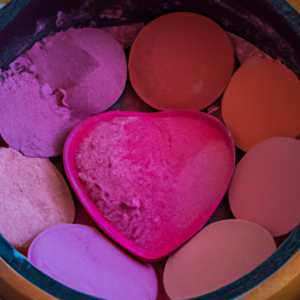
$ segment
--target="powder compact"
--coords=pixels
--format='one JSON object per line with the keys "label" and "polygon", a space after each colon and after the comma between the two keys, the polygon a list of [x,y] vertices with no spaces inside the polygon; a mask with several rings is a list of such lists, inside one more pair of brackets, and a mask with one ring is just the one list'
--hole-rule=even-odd
{"label": "powder compact", "polygon": [[[14,293],[26,293],[26,299],[42,298],[31,293],[38,293],[47,299],[173,300],[262,299],[294,299],[299,293],[296,270],[285,271],[297,259],[300,246],[299,158],[300,66],[300,16],[282,1],[257,0],[242,4],[235,0],[219,1],[148,1],[141,6],[136,0],[104,2],[82,0],[70,1],[14,0],[0,10],[0,174],[1,178],[0,215],[0,263],[22,276],[27,289],[14,287]],[[0,295],[9,300],[9,288],[1,288]]]}

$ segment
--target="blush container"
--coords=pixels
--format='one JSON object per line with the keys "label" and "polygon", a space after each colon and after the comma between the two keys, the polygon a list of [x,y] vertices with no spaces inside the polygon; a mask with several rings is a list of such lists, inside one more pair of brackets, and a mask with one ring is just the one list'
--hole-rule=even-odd
{"label": "blush container", "polygon": [[[32,47],[34,43],[51,34],[74,27],[95,27],[99,28],[134,24],[144,22],[149,22],[166,13],[183,11],[198,13],[210,18],[219,24],[223,29],[236,35],[251,43],[273,58],[281,61],[299,77],[300,73],[300,18],[296,10],[287,2],[283,0],[254,0],[250,1],[228,0],[205,0],[201,1],[185,0],[151,0],[147,1],[131,0],[127,1],[115,0],[111,1],[81,0],[13,0],[0,10],[0,67],[3,71],[8,69],[10,64],[21,54]],[[254,299],[263,300],[291,300],[300,298],[300,225],[298,225],[278,249],[265,261],[245,276],[222,288],[201,296],[191,299],[198,300],[212,300],[231,299],[250,300]],[[32,265],[25,257],[16,250],[0,234],[0,295],[5,299],[71,299],[90,300],[98,298],[83,294],[65,286],[44,274]],[[119,101],[114,106],[114,110],[124,108]],[[288,1],[293,3],[297,6],[297,1]],[[242,156],[240,150],[237,155]]]}

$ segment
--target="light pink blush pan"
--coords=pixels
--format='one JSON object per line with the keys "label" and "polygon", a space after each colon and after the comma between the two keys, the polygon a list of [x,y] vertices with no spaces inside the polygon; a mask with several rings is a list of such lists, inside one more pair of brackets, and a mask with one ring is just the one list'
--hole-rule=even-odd
{"label": "light pink blush pan", "polygon": [[229,190],[229,201],[231,209],[236,218],[248,220],[257,223],[269,230],[274,237],[283,235],[291,231],[297,226],[300,221],[300,185],[299,181],[300,175],[300,141],[292,138],[284,137],[276,137],[264,141],[258,144],[248,151],[238,164],[234,173]]}
{"label": "light pink blush pan", "polygon": [[265,260],[277,249],[274,240],[269,232],[262,227],[249,221],[232,219],[220,221],[209,225],[197,233],[194,237],[178,250],[169,257],[163,275],[165,290],[172,300],[186,299],[203,295],[209,293],[225,286],[237,280],[251,271]]}
{"label": "light pink blush pan", "polygon": [[156,274],[152,266],[137,261],[122,251],[113,243],[106,238],[96,230],[90,227],[82,225],[68,224],[53,227],[45,231],[34,240],[29,249],[28,256],[29,261],[45,274],[59,282],[69,287],[86,294],[105,299],[114,300],[156,300],[158,287]]}

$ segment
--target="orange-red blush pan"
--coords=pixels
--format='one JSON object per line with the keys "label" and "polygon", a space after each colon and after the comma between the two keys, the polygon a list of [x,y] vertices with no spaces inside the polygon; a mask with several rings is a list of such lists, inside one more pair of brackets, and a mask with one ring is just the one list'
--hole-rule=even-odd
{"label": "orange-red blush pan", "polygon": [[144,27],[138,35],[132,46],[129,58],[129,74],[133,87],[142,100],[151,106],[159,110],[183,109],[198,110],[204,109],[218,98],[224,90],[232,74],[234,65],[234,58],[233,47],[225,31],[216,23],[208,18],[195,13],[177,12],[164,15],[154,20]]}

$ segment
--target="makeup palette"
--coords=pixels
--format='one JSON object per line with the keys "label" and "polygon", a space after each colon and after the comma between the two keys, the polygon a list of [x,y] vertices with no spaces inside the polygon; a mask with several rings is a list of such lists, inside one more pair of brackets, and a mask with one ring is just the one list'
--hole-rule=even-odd
{"label": "makeup palette", "polygon": [[[32,264],[15,250],[0,236],[0,256],[26,279],[59,299],[129,299],[178,300],[194,297],[205,300],[229,299],[294,300],[297,296],[297,275],[281,275],[292,260],[295,271],[299,239],[297,195],[297,159],[294,167],[288,167],[298,152],[297,124],[299,81],[295,74],[299,74],[299,38],[265,0],[238,3],[234,0],[190,2],[149,0],[142,7],[134,0],[122,2],[75,1],[63,0],[51,3],[51,9],[41,0],[24,0],[24,5],[2,29],[0,20],[0,53],[2,100],[12,98],[12,106],[6,105],[2,110],[10,112],[3,122],[4,140],[15,139],[9,145],[27,156],[47,157],[61,153],[66,136],[76,124],[65,145],[63,156],[49,158],[66,179],[62,164],[63,159],[76,209],[75,223],[88,224],[94,228],[76,224],[58,225],[45,230],[30,244],[29,257]],[[107,70],[94,68],[99,62],[96,57],[106,46],[106,40],[110,46],[102,63],[117,53],[117,58]],[[36,177],[28,175],[25,187],[34,186]],[[279,139],[265,147],[257,156],[253,154],[260,145]],[[129,76],[124,90],[127,70],[123,48],[128,58]],[[11,98],[10,92],[24,89],[26,93]],[[34,201],[42,217],[44,202]],[[23,186],[17,184],[18,198],[22,197]],[[16,136],[11,124],[23,129]],[[29,80],[34,87],[32,94],[26,87]],[[235,162],[239,160],[228,192]],[[101,46],[96,43],[99,33],[103,38]],[[69,49],[60,57],[59,47]],[[287,238],[276,252],[275,236],[277,245]],[[69,68],[63,68],[64,63],[75,63]],[[32,123],[23,122],[28,114]],[[13,5],[5,7],[7,16]],[[221,122],[209,115],[212,111]],[[259,91],[266,93],[259,99]],[[13,34],[17,23],[19,30]]]}

